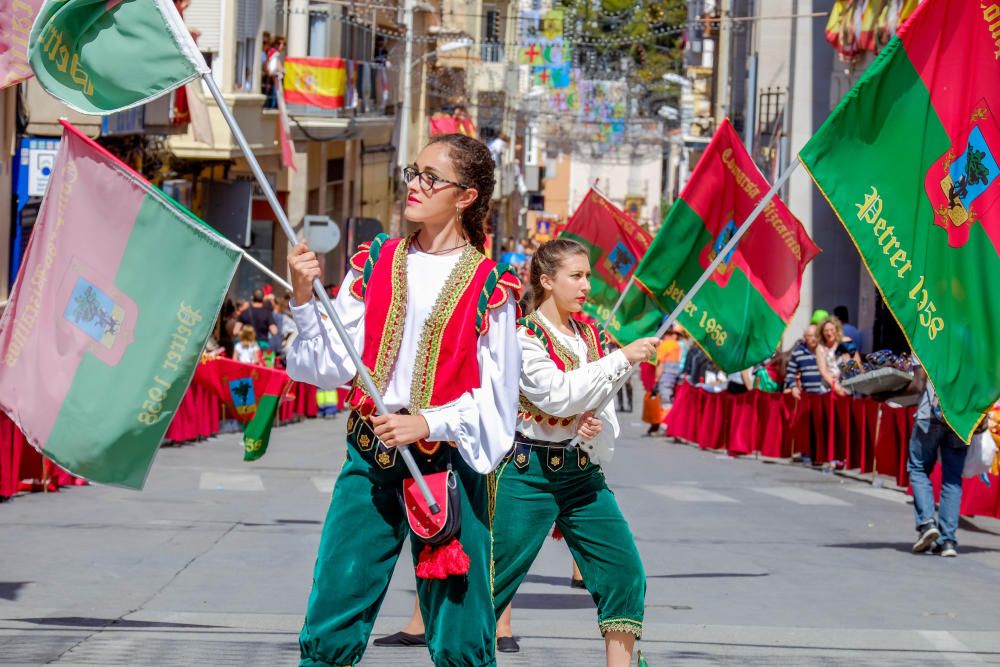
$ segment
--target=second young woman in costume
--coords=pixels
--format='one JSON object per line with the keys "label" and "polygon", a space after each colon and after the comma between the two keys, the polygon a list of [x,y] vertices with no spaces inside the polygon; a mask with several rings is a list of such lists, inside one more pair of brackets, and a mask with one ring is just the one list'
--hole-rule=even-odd
{"label": "second young woman in costume", "polygon": [[[527,573],[554,522],[561,531],[598,607],[598,625],[605,640],[609,667],[630,666],[634,642],[641,634],[644,608],[645,574],[632,534],[603,475],[601,464],[609,461],[619,429],[612,401],[597,416],[592,412],[614,393],[614,384],[628,372],[633,363],[651,357],[658,339],[646,337],[606,356],[596,327],[575,320],[590,289],[589,254],[578,242],[557,239],[539,247],[531,262],[531,287],[535,309],[523,320],[517,336],[522,348],[517,431],[513,448],[495,473],[497,493],[494,521],[494,609],[504,610]],[[578,433],[587,440],[579,449],[566,447]]]}
{"label": "second young woman in costume", "polygon": [[[295,290],[293,312],[300,333],[287,356],[290,377],[330,390],[354,380],[347,426],[347,459],[337,481],[322,535],[300,643],[302,667],[353,665],[361,659],[409,527],[397,491],[409,474],[395,447],[408,444],[424,473],[442,472],[450,465],[457,474],[461,511],[459,540],[468,558],[467,575],[416,580],[431,658],[436,666],[475,667],[495,664],[495,622],[491,594],[490,473],[508,449],[514,432],[520,352],[515,330],[518,280],[483,255],[484,223],[494,183],[494,163],[484,144],[464,136],[449,135],[434,139],[403,174],[408,185],[406,218],[420,229],[408,238],[390,240],[382,234],[355,256],[335,306],[392,414],[375,416],[372,398],[355,378],[356,369],[323,311],[311,297],[311,281],[320,275],[319,261],[303,244],[295,249],[289,260]],[[415,564],[423,545],[413,539]]]}

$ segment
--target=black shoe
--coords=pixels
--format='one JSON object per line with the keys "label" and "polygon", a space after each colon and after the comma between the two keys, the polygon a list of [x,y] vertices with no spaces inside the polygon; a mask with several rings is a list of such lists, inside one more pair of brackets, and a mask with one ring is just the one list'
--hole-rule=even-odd
{"label": "black shoe", "polygon": [[374,640],[373,645],[381,647],[421,647],[426,646],[425,634],[411,634],[401,631]]}
{"label": "black shoe", "polygon": [[571,577],[570,586],[572,588],[582,589],[586,589],[586,586],[583,580],[574,578]]}
{"label": "black shoe", "polygon": [[956,546],[954,542],[947,540],[935,543],[931,549],[931,553],[937,555],[944,557],[956,557],[957,553]]}
{"label": "black shoe", "polygon": [[920,553],[924,552],[934,544],[940,536],[940,531],[933,522],[924,525],[918,529],[920,533],[918,540],[914,544],[912,548],[912,553]]}
{"label": "black shoe", "polygon": [[516,653],[520,651],[519,645],[513,636],[508,637],[497,637],[497,651],[507,653]]}

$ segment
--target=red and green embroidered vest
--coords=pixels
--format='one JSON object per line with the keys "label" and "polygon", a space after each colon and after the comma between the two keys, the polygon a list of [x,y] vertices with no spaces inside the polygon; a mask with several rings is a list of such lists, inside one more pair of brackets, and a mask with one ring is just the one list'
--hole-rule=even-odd
{"label": "red and green embroidered vest", "polygon": [[[424,409],[448,404],[467,392],[480,386],[478,351],[479,337],[487,333],[490,325],[489,310],[503,306],[513,293],[515,301],[520,295],[521,283],[507,265],[495,263],[470,246],[459,258],[423,327],[414,364],[409,411],[415,415]],[[351,260],[352,267],[360,274],[351,287],[351,294],[365,303],[365,329],[362,359],[380,392],[385,393],[402,343],[407,301],[407,260],[409,239],[390,239],[381,233],[371,244],[363,244]],[[357,378],[346,401],[366,418],[374,412],[374,403]]]}
{"label": "red and green embroidered vest", "polygon": [[[523,327],[529,336],[538,337],[544,344],[550,357],[562,372],[574,370],[581,367],[580,360],[574,352],[564,345],[537,315],[537,311],[518,321],[519,326]],[[539,424],[546,423],[551,426],[569,426],[578,416],[563,418],[553,416],[543,411],[521,394],[519,397],[518,416],[523,421],[533,421]],[[591,363],[603,357],[606,341],[604,336],[592,323],[575,320],[587,347],[587,362]]]}

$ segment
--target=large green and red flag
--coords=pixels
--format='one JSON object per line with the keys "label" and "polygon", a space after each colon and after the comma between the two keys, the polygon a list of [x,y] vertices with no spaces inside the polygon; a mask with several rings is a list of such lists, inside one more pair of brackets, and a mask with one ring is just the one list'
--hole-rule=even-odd
{"label": "large green and red flag", "polygon": [[[631,217],[595,190],[590,189],[559,236],[581,242],[589,252],[592,269],[591,289],[583,311],[595,319],[600,326],[605,322],[627,286],[651,241],[651,235]],[[622,345],[655,333],[664,315],[640,290],[631,289],[614,315],[608,322],[607,333]]]}
{"label": "large green and red flag", "polygon": [[[799,303],[802,272],[819,251],[797,219],[776,195],[692,300],[678,319],[720,369],[734,373],[766,359],[774,352]],[[665,311],[672,311],[745,221],[770,188],[726,118],[697,164],[679,199],[674,203],[648,252],[636,271],[636,281]]]}
{"label": "large green and red flag", "polygon": [[248,364],[225,358],[206,357],[197,367],[194,380],[217,396],[227,407],[235,419],[244,426],[244,461],[257,460],[265,454],[269,443],[270,433],[276,417],[280,403],[293,383],[287,373],[283,370]]}
{"label": "large green and red flag", "polygon": [[958,434],[968,440],[978,420],[1000,393],[1000,308],[992,291],[1000,279],[1000,124],[996,115],[1000,110],[1000,2],[925,0],[800,153],[800,157],[853,240],[886,301],[935,386],[945,418]]}
{"label": "large green and red flag", "polygon": [[163,436],[187,388],[238,264],[241,251],[66,122],[65,130],[47,190],[32,233],[23,264],[0,323],[0,408],[16,423],[34,448],[72,473],[96,482],[141,488]]}
{"label": "large green and red flag", "polygon": [[106,114],[142,104],[171,91],[210,71],[171,0],[48,0],[41,10],[31,32],[30,64],[38,81],[46,91],[72,108],[88,114]]}

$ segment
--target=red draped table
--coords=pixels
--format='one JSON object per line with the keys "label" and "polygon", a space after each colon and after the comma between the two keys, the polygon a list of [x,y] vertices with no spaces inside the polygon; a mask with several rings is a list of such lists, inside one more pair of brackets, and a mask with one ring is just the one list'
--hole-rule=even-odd
{"label": "red draped table", "polygon": [[[834,394],[803,394],[799,401],[789,394],[773,394],[753,390],[742,394],[716,393],[681,383],[675,388],[673,405],[664,420],[667,435],[693,443],[704,449],[723,450],[734,456],[753,454],[776,458],[788,458],[797,454],[812,462],[890,476],[903,488],[909,484],[906,466],[909,439],[914,423],[914,408],[894,408],[867,398],[840,397]],[[986,515],[1000,518],[1000,478],[991,477],[989,487],[979,479],[966,479],[963,488],[962,514],[967,516]],[[936,490],[940,487],[938,471],[935,475]]]}

